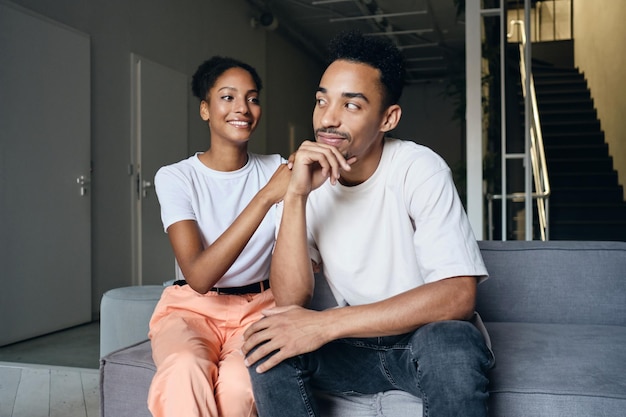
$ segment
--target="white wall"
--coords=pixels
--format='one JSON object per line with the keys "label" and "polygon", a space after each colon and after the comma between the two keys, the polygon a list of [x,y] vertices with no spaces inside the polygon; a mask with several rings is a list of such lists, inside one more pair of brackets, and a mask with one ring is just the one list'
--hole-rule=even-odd
{"label": "white wall", "polygon": [[626,65],[623,39],[626,39],[626,2],[619,0],[608,0],[601,2],[594,0],[574,0],[574,53],[575,65],[583,71],[587,80],[609,148],[609,153],[613,156],[614,168],[618,171],[620,184],[626,187],[626,116],[624,118],[626,90],[626,85],[623,81]]}

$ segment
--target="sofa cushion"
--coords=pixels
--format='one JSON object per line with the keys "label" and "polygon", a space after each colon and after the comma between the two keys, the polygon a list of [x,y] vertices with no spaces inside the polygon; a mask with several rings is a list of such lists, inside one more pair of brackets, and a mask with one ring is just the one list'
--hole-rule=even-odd
{"label": "sofa cushion", "polygon": [[482,241],[478,243],[491,278],[478,285],[477,310],[485,322],[510,322],[580,324],[597,324],[626,326],[626,242],[526,241]]}
{"label": "sofa cushion", "polygon": [[[553,417],[594,416],[622,416],[626,405],[626,382],[623,377],[626,371],[626,329],[618,326],[573,325],[519,323],[493,323],[486,323],[493,343],[497,363],[490,376],[490,415],[504,417],[549,416]],[[146,341],[104,356],[101,361],[101,417],[151,417],[146,405],[147,392],[155,369],[151,356],[150,342]],[[344,411],[359,412],[363,415],[376,415],[376,408],[388,415],[404,415],[419,408],[419,400],[412,398],[402,398],[403,393],[391,392],[376,396],[335,399],[334,403],[322,402],[323,409],[331,416],[341,416]],[[405,412],[388,414],[389,407],[400,407]]]}
{"label": "sofa cushion", "polygon": [[[156,368],[152,359],[150,341],[146,340],[137,344],[115,351],[101,358],[100,373],[101,417],[151,417],[147,404],[148,391]],[[324,416],[329,417],[359,416],[363,417],[411,415],[421,415],[422,407],[421,400],[409,394],[399,391],[391,391],[370,396],[340,396],[320,395],[319,402],[320,408]]]}
{"label": "sofa cushion", "polygon": [[[626,312],[626,242],[576,242],[566,241],[544,242],[479,242],[491,278],[479,286],[477,306],[490,334],[497,363],[490,376],[490,415],[501,417],[543,416],[552,417],[623,416],[626,409]],[[101,417],[151,417],[146,404],[148,390],[155,371],[148,340],[107,355],[101,359]],[[390,392],[368,397],[344,398],[334,405],[336,412],[327,414],[332,416],[353,415],[357,411],[363,415],[389,415],[385,402],[393,408],[395,415],[415,415],[420,400],[406,397],[405,393]],[[312,307],[319,309],[332,307],[335,303],[329,288],[318,280]]]}
{"label": "sofa cushion", "polygon": [[490,374],[490,415],[512,417],[543,416],[559,417],[586,416],[623,416],[626,409],[626,336],[626,328],[618,326],[517,323],[493,323],[485,323],[491,337],[496,363]]}
{"label": "sofa cushion", "polygon": [[156,368],[152,359],[150,342],[146,340],[131,346],[110,353],[100,359],[100,381],[101,417],[152,417],[147,406],[148,391]]}

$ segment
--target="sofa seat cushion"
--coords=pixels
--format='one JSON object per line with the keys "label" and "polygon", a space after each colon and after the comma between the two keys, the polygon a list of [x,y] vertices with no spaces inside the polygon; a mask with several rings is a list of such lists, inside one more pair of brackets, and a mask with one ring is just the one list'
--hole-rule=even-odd
{"label": "sofa seat cushion", "polygon": [[153,377],[156,371],[156,367],[153,362],[150,341],[146,340],[136,344],[110,353],[101,358],[100,365],[101,417],[152,417],[147,406],[148,391]]}
{"label": "sofa seat cushion", "polygon": [[[612,417],[623,416],[626,403],[626,328],[618,326],[511,323],[487,322],[486,326],[489,331],[497,363],[490,374],[490,415],[501,417],[547,416],[554,417]],[[145,341],[109,354],[101,359],[101,417],[150,417],[146,402],[149,386],[155,371],[149,341]],[[363,415],[368,415],[374,404],[392,404],[404,410],[414,410],[420,406],[418,399],[402,398],[402,393],[387,393],[381,397],[340,399],[331,407],[337,407],[335,412],[329,412],[329,404],[323,401],[321,405],[329,415],[341,415],[343,408],[351,407],[354,412],[360,408]],[[410,415],[407,411],[399,415]]]}
{"label": "sofa seat cushion", "polygon": [[504,417],[549,416],[553,417],[592,416],[623,416],[626,408],[626,328],[620,326],[513,323],[487,322],[486,326],[490,335],[497,362],[490,375],[490,415]]}
{"label": "sofa seat cushion", "polygon": [[[156,369],[152,358],[150,341],[147,340],[119,350],[104,356],[101,360],[100,370],[101,380],[100,384],[101,396],[101,417],[151,417],[147,404],[148,390]],[[361,417],[421,415],[422,409],[421,400],[403,392],[397,390],[370,396],[340,396],[320,395],[319,404],[321,411],[325,417],[343,417],[348,415]]]}

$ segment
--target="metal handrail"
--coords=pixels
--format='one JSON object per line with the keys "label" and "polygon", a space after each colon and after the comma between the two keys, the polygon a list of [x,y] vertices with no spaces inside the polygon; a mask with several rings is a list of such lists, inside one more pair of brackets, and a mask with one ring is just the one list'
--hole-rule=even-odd
{"label": "metal handrail", "polygon": [[[549,239],[549,197],[551,193],[541,127],[532,72],[526,65],[525,52],[526,38],[523,20],[511,20],[510,25],[511,31],[506,35],[509,39],[512,35],[512,28],[516,25],[520,26],[521,42],[519,46],[520,52],[520,71],[522,88],[524,97],[527,98],[526,85],[526,78],[529,77],[530,81],[531,118],[530,129],[530,155],[535,191],[530,196],[537,201],[538,216],[540,228],[541,238],[544,241]],[[524,201],[527,195],[526,193],[512,193],[506,195],[506,200],[511,200]],[[489,214],[491,224],[492,210],[491,205],[493,199],[503,199],[503,195],[489,195]],[[490,223],[490,231],[493,229]],[[502,234],[507,233],[503,229]]]}

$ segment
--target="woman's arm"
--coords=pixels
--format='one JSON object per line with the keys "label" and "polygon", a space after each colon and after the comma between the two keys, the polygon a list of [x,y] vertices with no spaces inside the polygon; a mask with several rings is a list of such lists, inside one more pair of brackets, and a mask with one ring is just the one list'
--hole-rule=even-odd
{"label": "woman's arm", "polygon": [[256,195],[230,226],[215,242],[208,247],[204,249],[197,221],[189,220],[180,221],[171,225],[167,230],[176,259],[187,282],[194,290],[200,293],[206,293],[217,283],[237,259],[271,207],[282,200],[290,177],[290,172],[286,165],[281,164],[270,180]]}

